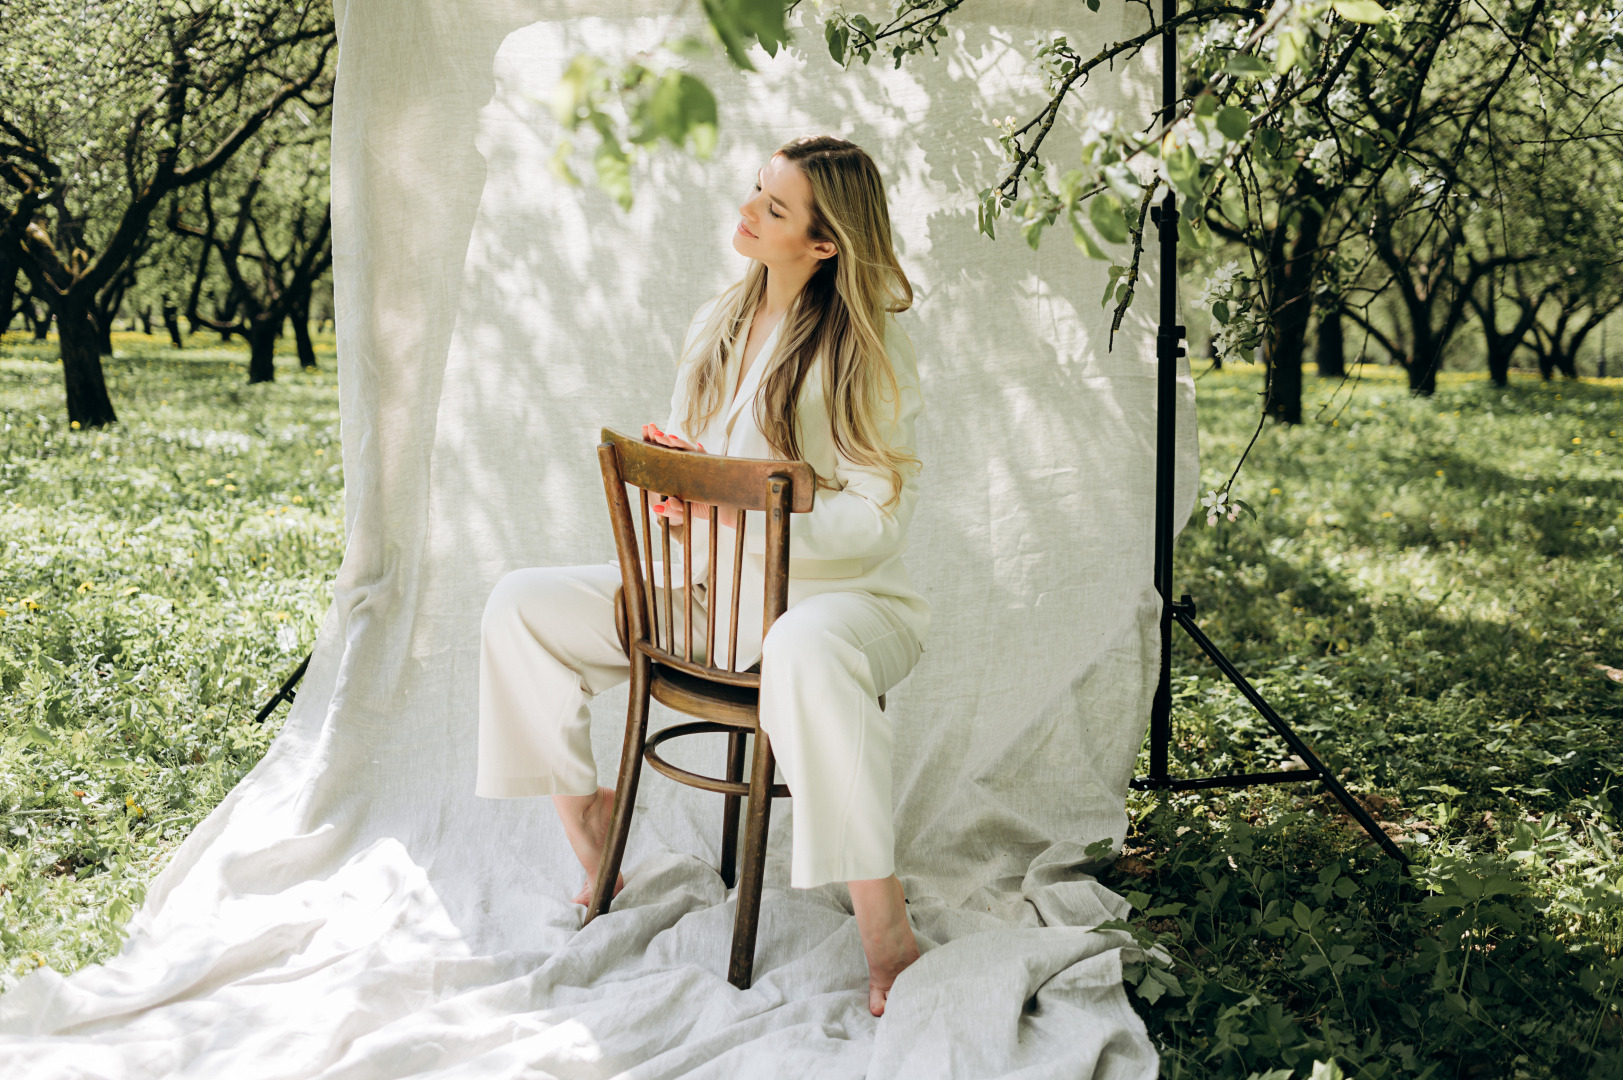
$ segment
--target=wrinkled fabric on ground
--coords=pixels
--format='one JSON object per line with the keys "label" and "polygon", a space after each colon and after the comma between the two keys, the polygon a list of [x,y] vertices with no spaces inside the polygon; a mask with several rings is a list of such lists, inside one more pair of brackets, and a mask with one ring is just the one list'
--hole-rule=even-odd
{"label": "wrinkled fabric on ground", "polygon": [[[9,1077],[393,1078],[398,1077],[1153,1077],[1157,1056],[1120,983],[1126,937],[1089,928],[1125,912],[1125,902],[1086,874],[1086,845],[1125,834],[1124,796],[1155,686],[1157,599],[1151,587],[1155,392],[1153,257],[1134,309],[1108,352],[1104,264],[1083,258],[1059,224],[1034,252],[1006,218],[995,242],[975,232],[975,192],[1003,174],[988,121],[1031,114],[1044,98],[1025,43],[1036,34],[1118,41],[1138,28],[1143,9],[1108,0],[1099,15],[1063,1],[966,6],[939,54],[838,70],[814,24],[750,76],[715,60],[694,65],[721,100],[721,142],[709,163],[663,151],[637,169],[629,214],[592,186],[566,187],[551,174],[551,85],[577,51],[622,56],[699,25],[694,5],[525,3],[520,0],[339,0],[341,59],[334,137],[334,219],[347,548],[312,664],[280,735],[260,764],[195,831],[151,887],[119,956],[66,978],[42,969],[0,998],[0,1072]],[[616,910],[584,929],[571,897],[582,878],[548,801],[475,797],[479,616],[492,585],[513,568],[609,561],[613,551],[594,446],[600,425],[629,430],[666,414],[679,341],[695,309],[743,271],[728,238],[755,171],[789,137],[826,130],[858,141],[880,164],[916,306],[901,316],[918,353],[924,399],[922,500],[911,529],[909,571],[935,609],[921,663],[892,693],[897,861],[925,956],[898,980],[885,1018],[867,1015],[864,960],[844,887],[788,888],[792,799],[775,806],[754,988],[740,993],[724,979],[734,911],[716,871],[721,798],[645,774]],[[1153,50],[1124,69],[1097,72],[1050,136],[1052,161],[1075,159],[1078,118],[1093,104],[1150,116],[1159,75]],[[623,688],[594,701],[594,755],[611,784],[626,703]],[[1181,373],[1179,520],[1194,501],[1193,387]],[[673,752],[684,768],[717,769],[724,740]]]}

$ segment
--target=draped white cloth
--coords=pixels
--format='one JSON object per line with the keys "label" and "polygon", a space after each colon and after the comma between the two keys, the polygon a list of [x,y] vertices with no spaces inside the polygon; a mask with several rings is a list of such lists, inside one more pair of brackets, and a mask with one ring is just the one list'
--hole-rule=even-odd
{"label": "draped white cloth", "polygon": [[[1087,929],[1125,909],[1080,866],[1088,842],[1124,834],[1124,791],[1145,726],[1155,677],[1157,600],[1150,583],[1155,413],[1153,257],[1137,306],[1108,352],[1103,264],[1083,258],[1060,225],[1034,252],[1006,222],[994,243],[975,232],[975,193],[1002,172],[987,121],[1031,114],[1045,97],[1025,58],[1033,34],[1066,33],[1083,54],[1140,26],[1142,7],[1049,2],[965,5],[937,57],[838,70],[813,26],[754,75],[698,63],[722,103],[721,143],[711,163],[663,152],[639,168],[629,214],[592,187],[567,188],[550,175],[550,86],[577,50],[622,56],[699,23],[695,5],[638,2],[595,6],[509,0],[338,0],[341,48],[333,169],[347,548],[312,665],[282,732],[263,761],[193,833],[152,887],[117,958],[66,978],[40,970],[0,999],[0,1073],[9,1077],[904,1076],[1152,1077],[1157,1057],[1120,984],[1124,937]],[[511,568],[609,560],[612,550],[594,446],[596,429],[664,417],[679,340],[697,306],[743,271],[727,239],[755,169],[789,137],[823,130],[855,139],[880,163],[916,307],[902,316],[918,352],[926,409],[918,441],[925,468],[908,564],[935,608],[922,662],[891,695],[898,863],[925,956],[899,979],[883,1020],[867,1015],[863,958],[844,887],[787,888],[791,800],[776,807],[754,988],[740,993],[724,980],[733,909],[715,871],[720,798],[646,776],[616,911],[581,931],[577,867],[547,801],[474,797],[479,618],[490,587]],[[1095,73],[1081,101],[1149,117],[1159,74],[1153,49],[1129,66]],[[1194,501],[1193,387],[1180,373],[1179,520]],[[611,777],[625,708],[622,690],[595,702],[595,757]],[[1062,164],[1078,146],[1074,107],[1056,124],[1049,151]],[[719,737],[680,761],[708,769],[720,762]]]}

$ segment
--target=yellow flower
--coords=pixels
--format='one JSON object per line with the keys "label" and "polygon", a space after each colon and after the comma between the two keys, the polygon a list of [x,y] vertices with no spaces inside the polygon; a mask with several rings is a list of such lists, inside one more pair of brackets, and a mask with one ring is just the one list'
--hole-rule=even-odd
{"label": "yellow flower", "polygon": [[1445,474],[1444,470],[1438,469],[1435,474],[1438,477],[1443,477]]}
{"label": "yellow flower", "polygon": [[1393,512],[1387,511],[1382,513],[1382,518],[1390,518],[1394,516]]}
{"label": "yellow flower", "polygon": [[81,423],[76,420],[70,423],[70,429],[77,430],[81,428]]}
{"label": "yellow flower", "polygon": [[140,592],[140,587],[136,586],[130,586],[122,591],[121,595],[128,596]]}
{"label": "yellow flower", "polygon": [[292,496],[292,502],[297,504],[301,504],[304,502],[303,497],[299,495]]}
{"label": "yellow flower", "polygon": [[233,491],[237,490],[236,485],[232,484],[225,484],[223,490],[228,491]]}
{"label": "yellow flower", "polygon": [[1578,445],[1582,443],[1582,437],[1574,437],[1571,444]]}
{"label": "yellow flower", "polygon": [[1282,489],[1277,487],[1272,487],[1268,490],[1271,495],[1275,495],[1282,494]]}
{"label": "yellow flower", "polygon": [[9,611],[3,608],[0,608],[0,617],[4,617],[10,615]]}
{"label": "yellow flower", "polygon": [[207,486],[219,486],[223,481],[217,478],[209,478],[204,481]]}
{"label": "yellow flower", "polygon": [[77,591],[82,593],[90,591],[95,588],[94,582],[90,581],[85,581],[78,587]]}

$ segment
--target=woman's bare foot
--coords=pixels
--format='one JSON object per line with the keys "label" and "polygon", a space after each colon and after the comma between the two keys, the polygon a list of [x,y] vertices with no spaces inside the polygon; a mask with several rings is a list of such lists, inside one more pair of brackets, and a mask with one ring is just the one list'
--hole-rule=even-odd
{"label": "woman's bare foot", "polygon": [[[586,796],[554,795],[553,800],[572,848],[587,874],[587,881],[573,899],[574,903],[585,905],[590,902],[612,817],[615,791],[601,786],[595,794]],[[625,885],[623,875],[618,875],[613,894],[618,895]]]}
{"label": "woman's bare foot", "polygon": [[875,1017],[883,1015],[889,993],[897,976],[917,959],[920,954],[907,917],[904,892],[895,874],[887,878],[851,881],[848,885],[869,971],[869,1010]]}

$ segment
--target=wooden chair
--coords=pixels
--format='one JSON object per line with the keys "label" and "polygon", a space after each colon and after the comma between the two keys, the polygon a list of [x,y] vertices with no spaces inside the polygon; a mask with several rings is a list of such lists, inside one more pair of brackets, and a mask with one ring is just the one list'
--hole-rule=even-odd
{"label": "wooden chair", "polygon": [[[812,509],[815,475],[805,462],[727,457],[673,450],[605,429],[598,449],[623,582],[617,598],[623,623],[622,641],[631,664],[629,706],[612,820],[585,921],[608,910],[625,849],[642,760],[673,780],[724,795],[720,874],[730,889],[734,884],[741,797],[749,801],[728,980],[743,990],[751,985],[771,799],[790,795],[787,785],[772,783],[775,761],[770,742],[758,723],[759,669],[737,670],[737,639],[747,514],[765,513],[766,535],[762,637],[788,605],[789,515]],[[717,732],[728,734],[724,779],[705,776],[674,766],[656,752],[662,744],[682,736]],[[736,507],[725,667],[717,656],[718,505]],[[693,527],[695,504],[708,505],[708,586],[700,659],[695,659]],[[672,589],[672,528],[664,516],[650,513],[650,492],[680,500],[686,524],[680,528],[682,581]],[[696,719],[671,725],[649,737],[647,727],[649,697]],[[744,783],[745,738],[755,736],[750,780]],[[663,582],[654,582],[655,530],[663,567]],[[626,486],[636,489],[635,508]]]}

